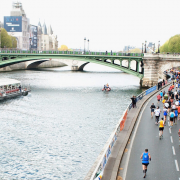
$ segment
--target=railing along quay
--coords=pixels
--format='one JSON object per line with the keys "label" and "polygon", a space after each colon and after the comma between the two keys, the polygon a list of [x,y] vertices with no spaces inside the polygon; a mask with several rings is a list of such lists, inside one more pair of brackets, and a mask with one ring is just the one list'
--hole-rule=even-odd
{"label": "railing along quay", "polygon": [[[88,179],[93,180],[101,180],[103,175],[103,172],[108,161],[110,155],[117,139],[117,136],[119,132],[123,130],[124,126],[126,121],[127,115],[132,108],[132,103],[130,103],[123,113],[123,114],[120,119],[114,130],[110,136],[108,140],[105,145],[103,153],[101,151],[101,157],[100,157],[98,162],[94,169],[94,170],[91,174],[90,179],[88,175]],[[137,102],[142,100],[143,98],[144,97],[154,91],[157,90],[158,86],[156,85],[144,91],[136,97],[137,101]],[[169,82],[171,82],[171,78],[170,80],[167,81],[166,79],[165,84],[162,84],[162,87],[168,83]],[[168,75],[167,73],[166,75]]]}
{"label": "railing along quay", "polygon": [[131,56],[142,57],[145,55],[142,53],[134,53],[118,52],[94,52],[88,51],[90,52],[85,52],[85,53],[81,51],[40,51],[30,50],[32,51],[28,50],[14,50],[8,49],[10,50],[5,49],[7,50],[0,50],[0,53],[5,53],[26,54],[60,54],[64,55],[62,54],[77,55],[99,55],[116,56]]}

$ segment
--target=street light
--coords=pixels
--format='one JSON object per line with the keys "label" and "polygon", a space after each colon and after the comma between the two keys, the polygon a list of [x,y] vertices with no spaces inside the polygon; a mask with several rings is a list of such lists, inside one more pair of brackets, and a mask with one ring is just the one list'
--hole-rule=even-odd
{"label": "street light", "polygon": [[31,52],[31,42],[32,38],[31,37],[29,38],[30,42],[30,54]]}
{"label": "street light", "polygon": [[89,39],[87,40],[88,42],[88,52],[89,50]]}
{"label": "street light", "polygon": [[147,53],[146,49],[146,45],[147,41],[145,41],[145,51],[143,52]]}
{"label": "street light", "polygon": [[84,55],[85,53],[85,49],[86,37],[84,39]]}
{"label": "street light", "polygon": [[160,53],[160,41],[158,41],[158,53]]}
{"label": "street light", "polygon": [[144,43],[142,43],[142,55],[143,53],[143,49]]}

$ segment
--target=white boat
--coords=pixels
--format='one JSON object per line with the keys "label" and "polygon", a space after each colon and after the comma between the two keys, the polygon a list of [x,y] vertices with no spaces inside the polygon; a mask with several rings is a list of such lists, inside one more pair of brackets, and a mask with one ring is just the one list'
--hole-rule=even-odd
{"label": "white boat", "polygon": [[3,100],[4,99],[13,97],[18,96],[24,95],[25,97],[30,91],[30,86],[29,88],[25,87],[22,86],[20,81],[13,79],[3,78],[2,80],[0,77],[0,100]]}

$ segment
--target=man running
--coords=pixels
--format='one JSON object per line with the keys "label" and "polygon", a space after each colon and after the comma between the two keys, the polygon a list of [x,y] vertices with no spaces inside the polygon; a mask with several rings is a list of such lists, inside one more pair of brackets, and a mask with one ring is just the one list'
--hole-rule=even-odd
{"label": "man running", "polygon": [[161,120],[159,122],[159,139],[163,138],[163,137],[164,123],[163,118],[161,118]]}
{"label": "man running", "polygon": [[163,94],[162,90],[160,93],[161,99],[162,101]]}
{"label": "man running", "polygon": [[161,110],[160,112],[159,105],[156,110],[155,108],[155,112],[154,110],[155,114],[155,124],[158,124],[160,115]]}
{"label": "man running", "polygon": [[169,116],[170,116],[170,128],[172,128],[173,124],[173,122],[175,114],[174,113],[172,109]]}
{"label": "man running", "polygon": [[154,111],[156,107],[155,106],[153,102],[150,108],[151,110],[151,118],[153,118]]}
{"label": "man running", "polygon": [[157,96],[158,105],[159,104],[161,97],[161,95],[159,93]]}
{"label": "man running", "polygon": [[149,152],[148,154],[148,149],[145,149],[145,150],[144,154],[143,152],[140,158],[142,159],[142,166],[144,175],[143,179],[144,178],[146,177],[147,167],[149,164],[149,159],[151,162],[151,157]]}

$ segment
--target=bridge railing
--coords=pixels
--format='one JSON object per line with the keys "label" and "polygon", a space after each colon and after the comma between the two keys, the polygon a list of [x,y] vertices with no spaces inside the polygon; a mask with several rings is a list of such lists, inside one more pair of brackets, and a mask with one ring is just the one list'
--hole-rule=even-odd
{"label": "bridge railing", "polygon": [[4,53],[19,54],[61,54],[78,55],[101,55],[106,56],[104,55],[111,56],[132,56],[143,57],[144,55],[145,54],[139,53],[134,53],[118,52],[94,52],[88,51],[90,52],[85,52],[85,53],[81,51],[46,51],[30,50],[24,50],[8,49],[2,49],[1,51],[0,49],[0,53]]}
{"label": "bridge railing", "polygon": [[[108,140],[103,149],[102,155],[99,157],[97,165],[96,165],[94,170],[92,174],[92,172],[88,172],[92,175],[88,174],[88,179],[93,180],[99,180],[103,176],[103,172],[108,161],[110,155],[114,146],[115,142],[116,142],[118,133],[123,130],[123,129],[125,125],[126,119],[129,112],[132,108],[132,103],[130,103],[123,113],[123,114],[120,119],[114,130],[110,136]],[[144,91],[136,97],[137,102],[143,99],[143,97],[151,93],[156,90],[158,86],[154,86]],[[166,84],[170,81],[168,81],[166,79],[165,84]],[[89,177],[90,175],[90,179]]]}

